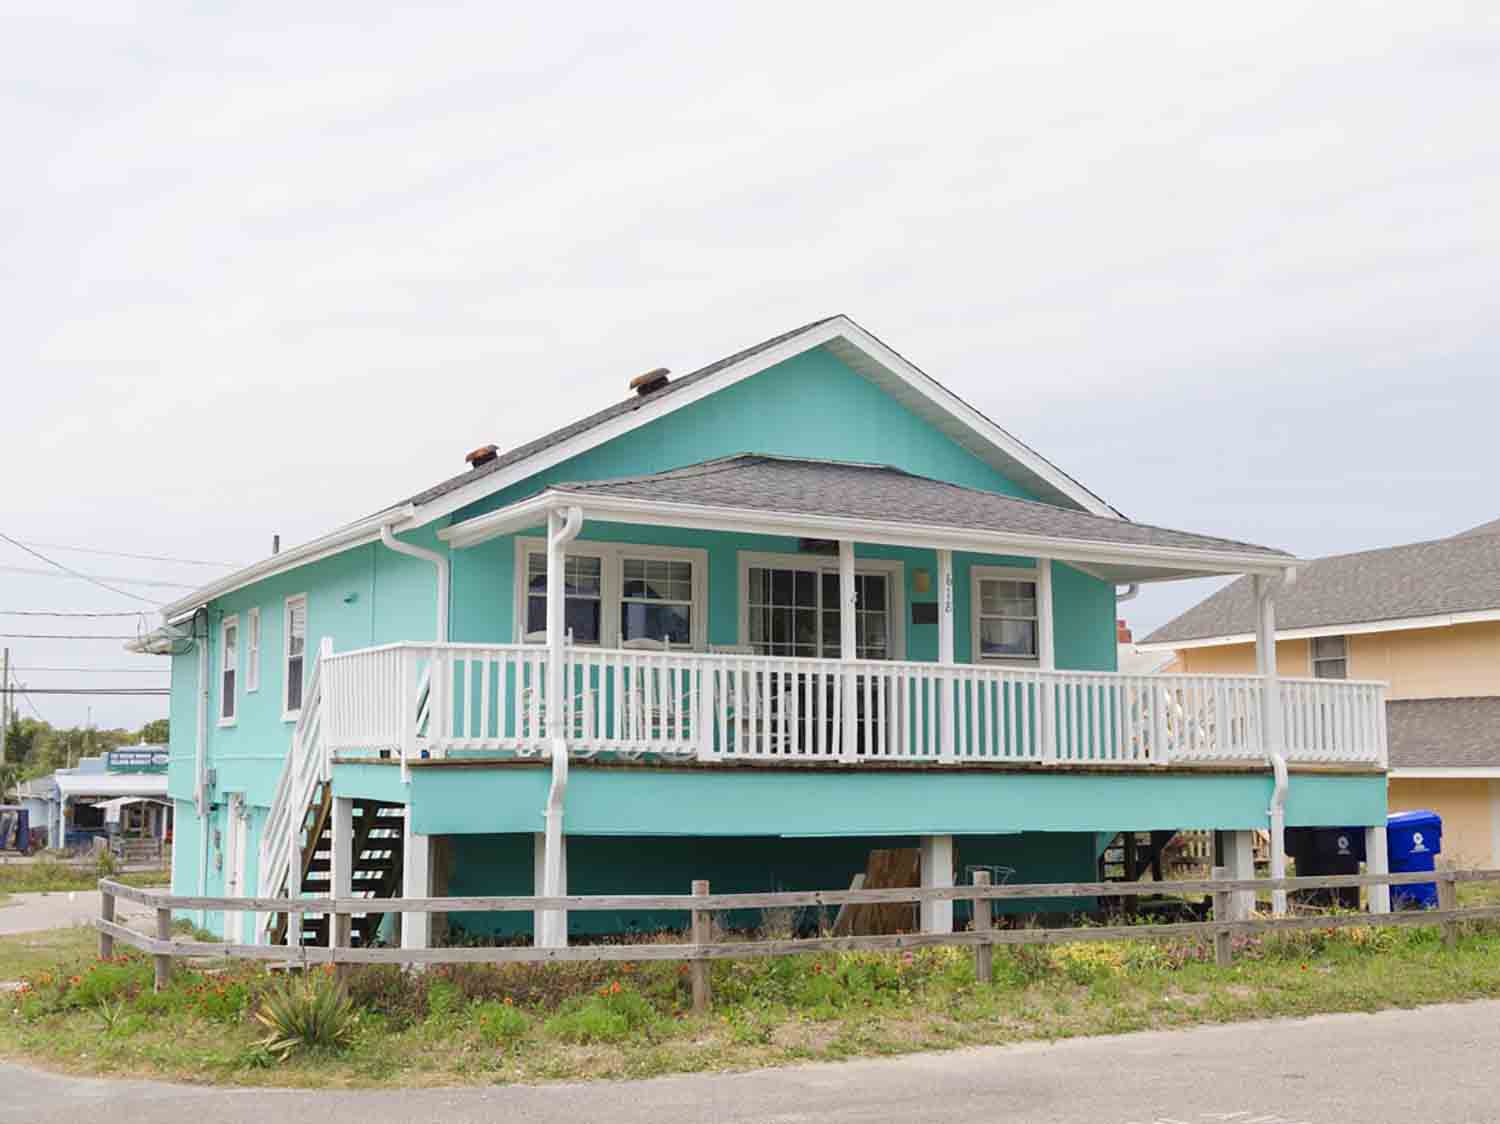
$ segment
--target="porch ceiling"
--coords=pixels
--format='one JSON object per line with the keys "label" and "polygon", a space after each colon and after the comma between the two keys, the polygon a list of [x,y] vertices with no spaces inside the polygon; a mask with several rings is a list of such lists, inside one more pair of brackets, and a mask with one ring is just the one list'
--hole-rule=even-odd
{"label": "porch ceiling", "polygon": [[550,510],[577,505],[586,519],[760,534],[826,538],[982,553],[1050,557],[1068,561],[1103,579],[1120,583],[1157,581],[1217,574],[1280,573],[1297,564],[1295,557],[1271,548],[1085,513],[917,476],[892,467],[745,454],[653,475],[554,485],[535,496],[445,529],[438,534],[458,549],[542,524]]}

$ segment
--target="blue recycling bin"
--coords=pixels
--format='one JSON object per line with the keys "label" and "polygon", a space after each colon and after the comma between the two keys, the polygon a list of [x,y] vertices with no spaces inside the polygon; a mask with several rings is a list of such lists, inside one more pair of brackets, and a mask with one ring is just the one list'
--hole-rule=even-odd
{"label": "blue recycling bin", "polygon": [[[1442,824],[1440,815],[1432,811],[1423,810],[1397,813],[1388,816],[1387,830],[1390,871],[1394,873],[1427,872],[1435,870],[1435,860],[1441,849]],[[1438,904],[1436,882],[1391,886],[1392,907],[1397,909],[1436,908]]]}

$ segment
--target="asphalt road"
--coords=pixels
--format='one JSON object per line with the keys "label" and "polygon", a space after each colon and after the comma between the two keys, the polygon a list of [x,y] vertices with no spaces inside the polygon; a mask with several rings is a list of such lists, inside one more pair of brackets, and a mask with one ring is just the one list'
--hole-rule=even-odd
{"label": "asphalt road", "polygon": [[1500,1001],[1364,1015],[1345,1015],[976,1050],[726,1075],[702,1075],[637,1082],[442,1090],[325,1092],[216,1090],[148,1083],[69,1079],[0,1064],[0,1120],[49,1124],[94,1119],[119,1124],[211,1121],[215,1124],[264,1124],[269,1120],[315,1120],[320,1124],[378,1124],[400,1121],[608,1122],[612,1124],[700,1124],[704,1122],[1025,1122],[1033,1124],[1480,1124],[1500,1119]]}

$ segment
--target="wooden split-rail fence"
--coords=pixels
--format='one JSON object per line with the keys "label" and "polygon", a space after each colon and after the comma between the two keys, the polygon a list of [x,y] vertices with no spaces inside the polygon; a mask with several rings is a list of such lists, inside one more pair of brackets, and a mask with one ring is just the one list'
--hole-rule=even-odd
{"label": "wooden split-rail fence", "polygon": [[[988,871],[975,871],[974,884],[952,887],[713,894],[707,881],[694,881],[689,895],[452,897],[381,899],[382,912],[408,914],[461,912],[646,910],[687,912],[689,943],[592,944],[561,947],[510,946],[431,948],[350,947],[337,941],[348,925],[329,925],[333,943],[327,946],[246,944],[175,939],[171,931],[173,910],[350,915],[368,912],[370,898],[226,898],[177,895],[100,880],[101,914],[96,923],[101,957],[112,956],[117,941],[153,956],[157,990],[169,984],[174,958],[248,958],[292,966],[391,964],[407,966],[438,964],[589,961],[625,962],[680,961],[689,964],[694,1010],[708,1010],[711,961],[859,950],[890,951],[942,946],[972,947],[979,982],[991,981],[994,946],[1197,937],[1214,942],[1217,964],[1229,966],[1235,935],[1374,925],[1435,925],[1441,928],[1445,945],[1453,947],[1463,922],[1500,918],[1500,904],[1458,908],[1459,883],[1500,881],[1500,870],[1450,871],[1235,880],[1220,866],[1209,880],[1165,882],[1111,882],[991,885]],[[715,940],[713,918],[715,912],[748,909],[832,909],[840,906],[965,901],[973,906],[973,926],[967,931],[754,940]],[[1047,928],[996,928],[990,903],[1045,898],[1094,897],[1120,898],[1162,893],[1212,896],[1213,918],[1206,921]],[[1390,912],[1313,913],[1283,917],[1236,916],[1235,898],[1264,892],[1403,885],[1437,883],[1438,909]],[[129,928],[115,921],[116,899],[131,901],[155,910],[155,936]]]}

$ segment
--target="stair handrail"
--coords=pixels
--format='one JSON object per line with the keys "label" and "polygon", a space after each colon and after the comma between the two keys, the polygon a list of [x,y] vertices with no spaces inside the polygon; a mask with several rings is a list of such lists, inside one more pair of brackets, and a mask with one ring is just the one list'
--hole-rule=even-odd
{"label": "stair handrail", "polygon": [[323,735],[321,718],[323,658],[332,654],[332,641],[325,638],[309,675],[299,715],[291,737],[289,749],[261,838],[259,853],[260,897],[295,897],[297,888],[292,883],[292,861],[303,821],[318,786],[331,778],[330,753]]}

